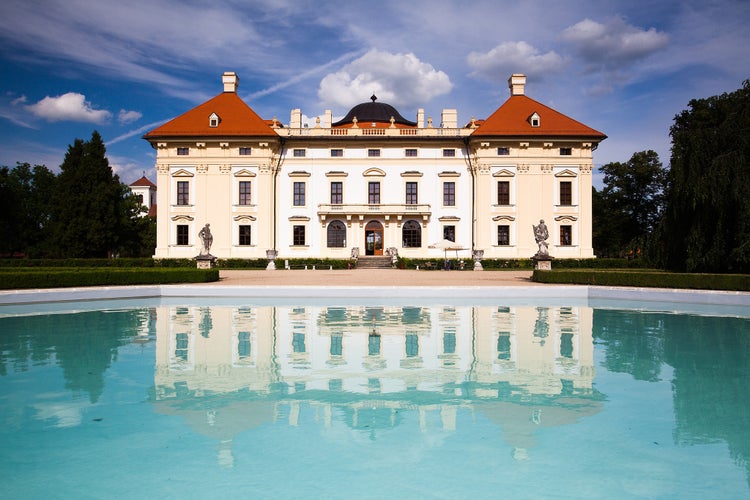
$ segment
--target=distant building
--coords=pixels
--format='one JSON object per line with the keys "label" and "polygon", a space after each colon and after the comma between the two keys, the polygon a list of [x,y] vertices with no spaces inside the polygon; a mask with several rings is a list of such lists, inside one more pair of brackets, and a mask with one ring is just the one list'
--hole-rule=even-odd
{"label": "distant building", "polygon": [[459,127],[457,109],[444,109],[437,124],[419,108],[415,122],[404,118],[394,107],[378,101],[376,95],[351,109],[342,120],[334,122],[330,109],[311,127],[302,124],[302,110],[292,109],[288,125],[259,117],[237,94],[239,79],[235,73],[223,74],[224,92],[144,135],[157,152],[158,213],[156,258],[191,258],[200,251],[199,230],[209,222],[214,238],[211,254],[221,258],[264,258],[268,249],[277,250],[279,258],[348,258],[355,247],[361,255],[379,255],[392,246],[404,257],[442,257],[445,251],[434,244],[448,239],[467,251],[483,249],[485,258],[530,258],[538,249],[531,226],[544,219],[549,229],[549,253],[556,258],[592,258],[592,153],[607,136],[525,96],[526,76],[514,73],[509,80],[510,98],[484,120],[473,119]]}
{"label": "distant building", "polygon": [[129,185],[130,190],[138,199],[141,205],[145,207],[146,211],[141,214],[156,217],[157,199],[156,195],[157,191],[157,186],[147,178],[144,174],[141,178]]}

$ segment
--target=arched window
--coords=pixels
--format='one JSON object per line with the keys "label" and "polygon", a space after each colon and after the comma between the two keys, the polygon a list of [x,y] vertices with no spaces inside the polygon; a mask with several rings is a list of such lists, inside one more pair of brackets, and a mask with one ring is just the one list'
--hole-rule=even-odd
{"label": "arched window", "polygon": [[421,227],[419,223],[413,220],[409,220],[403,224],[402,232],[403,248],[416,248],[421,247]]}
{"label": "arched window", "polygon": [[327,233],[327,246],[330,248],[342,248],[346,246],[346,228],[343,222],[336,220],[328,224]]}

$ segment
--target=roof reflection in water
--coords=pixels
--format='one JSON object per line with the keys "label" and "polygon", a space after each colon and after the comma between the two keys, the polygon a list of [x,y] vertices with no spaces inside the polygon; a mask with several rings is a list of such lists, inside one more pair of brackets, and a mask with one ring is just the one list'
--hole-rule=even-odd
{"label": "roof reflection in water", "polygon": [[231,441],[241,431],[264,424],[284,421],[293,426],[298,425],[301,411],[314,411],[319,425],[330,426],[334,418],[355,429],[366,429],[374,437],[400,424],[404,412],[418,412],[420,427],[438,424],[444,432],[456,429],[458,411],[464,409],[482,415],[495,424],[520,460],[534,444],[534,431],[540,427],[565,425],[600,411],[602,396],[593,389],[592,309],[587,307],[390,306],[332,307],[310,306],[174,307],[157,307],[157,340],[154,402],[160,412],[183,416],[194,430],[219,441],[219,460],[223,465],[232,466]]}

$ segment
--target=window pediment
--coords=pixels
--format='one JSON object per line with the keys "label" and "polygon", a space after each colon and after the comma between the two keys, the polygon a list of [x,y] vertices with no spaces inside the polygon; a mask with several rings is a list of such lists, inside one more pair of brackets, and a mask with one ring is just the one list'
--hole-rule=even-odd
{"label": "window pediment", "polygon": [[516,173],[512,171],[507,169],[502,169],[498,171],[493,173],[493,177],[514,177]]}
{"label": "window pediment", "polygon": [[459,172],[451,171],[443,171],[438,174],[438,177],[460,177],[460,173]]}
{"label": "window pediment", "polygon": [[563,215],[561,216],[555,217],[555,219],[554,220],[559,222],[562,221],[568,221],[573,222],[577,221],[577,217],[568,215]]}
{"label": "window pediment", "polygon": [[416,171],[406,171],[399,174],[403,177],[422,177],[423,173]]}
{"label": "window pediment", "polygon": [[555,177],[569,178],[573,178],[577,177],[577,173],[569,169],[565,169],[555,174]]}
{"label": "window pediment", "polygon": [[306,222],[310,221],[310,217],[304,216],[292,216],[288,218],[289,221],[294,222]]}
{"label": "window pediment", "polygon": [[242,169],[234,173],[235,178],[236,177],[255,177],[256,173],[250,170],[246,169]]}
{"label": "window pediment", "polygon": [[507,215],[500,215],[493,217],[492,221],[515,221],[515,217]]}
{"label": "window pediment", "polygon": [[346,177],[348,176],[348,172],[342,171],[330,171],[325,174],[327,178],[328,177]]}
{"label": "window pediment", "polygon": [[187,215],[176,215],[171,218],[172,221],[192,221],[195,219],[191,216]]}
{"label": "window pediment", "polygon": [[172,173],[172,177],[193,177],[194,175],[193,173],[187,170],[183,169],[180,169]]}
{"label": "window pediment", "polygon": [[308,172],[302,171],[291,171],[293,172],[289,172],[288,176],[291,177],[309,177],[312,175]]}
{"label": "window pediment", "polygon": [[363,174],[363,176],[368,177],[383,177],[387,174],[382,170],[377,168],[371,168],[366,170]]}
{"label": "window pediment", "polygon": [[238,215],[233,218],[234,221],[243,222],[253,222],[257,220],[256,217],[249,215]]}

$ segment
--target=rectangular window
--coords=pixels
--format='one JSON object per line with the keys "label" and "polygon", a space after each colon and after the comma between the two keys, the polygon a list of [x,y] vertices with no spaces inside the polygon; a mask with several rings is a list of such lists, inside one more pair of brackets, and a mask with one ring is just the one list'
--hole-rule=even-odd
{"label": "rectangular window", "polygon": [[305,149],[294,149],[293,152],[293,156],[296,157],[305,157]]}
{"label": "rectangular window", "polygon": [[572,245],[572,226],[568,225],[560,225],[560,246],[568,246]]}
{"label": "rectangular window", "polygon": [[414,205],[418,203],[418,191],[417,182],[406,182],[406,191],[405,202],[408,206],[409,204]]}
{"label": "rectangular window", "polygon": [[368,203],[372,205],[375,204],[380,204],[380,182],[368,182]]}
{"label": "rectangular window", "polygon": [[510,154],[510,148],[508,147],[499,147],[498,146],[497,151],[498,156],[506,156]]}
{"label": "rectangular window", "polygon": [[454,242],[456,241],[455,236],[455,225],[447,225],[443,227],[443,238],[450,241]]}
{"label": "rectangular window", "polygon": [[559,151],[560,151],[560,155],[564,156],[568,156],[572,155],[572,148],[568,147],[561,147]]}
{"label": "rectangular window", "polygon": [[188,245],[189,243],[188,233],[189,225],[177,225],[176,228],[177,232],[176,237],[176,245]]}
{"label": "rectangular window", "polygon": [[183,156],[184,155],[189,155],[189,147],[178,147],[177,150],[177,155]]}
{"label": "rectangular window", "polygon": [[330,156],[333,157],[343,157],[343,149],[331,149],[330,152]]}
{"label": "rectangular window", "polygon": [[239,225],[239,246],[251,246],[251,225]]}
{"label": "rectangular window", "polygon": [[368,157],[380,157],[381,155],[381,153],[380,149],[368,149]]}
{"label": "rectangular window", "polygon": [[189,338],[187,333],[177,333],[175,336],[175,347],[174,356],[177,360],[185,362],[188,361],[189,349]]}
{"label": "rectangular window", "polygon": [[238,344],[237,349],[238,357],[240,361],[246,360],[251,357],[251,336],[250,332],[242,331],[238,333]]}
{"label": "rectangular window", "polygon": [[177,181],[177,205],[185,206],[189,204],[190,199],[189,198],[189,181]]}
{"label": "rectangular window", "polygon": [[240,147],[239,150],[239,155],[246,156],[248,156],[252,154],[252,148],[250,147]]}
{"label": "rectangular window", "polygon": [[572,205],[572,183],[569,181],[562,181],[559,186],[560,188],[560,205],[564,205],[568,206]]}
{"label": "rectangular window", "polygon": [[510,227],[507,225],[498,225],[497,230],[497,237],[498,235],[497,242],[498,246],[507,246],[510,244],[509,231]]}
{"label": "rectangular window", "polygon": [[305,206],[305,182],[294,182],[293,187],[293,206]]}
{"label": "rectangular window", "polygon": [[497,360],[511,360],[511,349],[510,332],[499,332],[497,343]]}
{"label": "rectangular window", "polygon": [[334,181],[336,182],[331,182],[330,189],[331,187],[330,194],[330,204],[343,204],[343,183],[339,181]]}
{"label": "rectangular window", "polygon": [[444,331],[443,342],[443,354],[455,354],[456,350],[456,334],[454,329]]}
{"label": "rectangular window", "polygon": [[443,149],[442,153],[443,157],[455,157],[456,153],[455,149]]}
{"label": "rectangular window", "polygon": [[497,186],[497,205],[510,205],[510,181],[498,181]]}
{"label": "rectangular window", "polygon": [[418,155],[418,153],[417,149],[413,148],[409,148],[405,149],[405,157],[417,157]]}
{"label": "rectangular window", "polygon": [[293,225],[293,246],[305,246],[305,225]]}
{"label": "rectangular window", "polygon": [[239,205],[251,205],[251,181],[239,181]]}
{"label": "rectangular window", "polygon": [[455,206],[456,202],[455,197],[455,182],[451,181],[443,182],[443,206]]}

